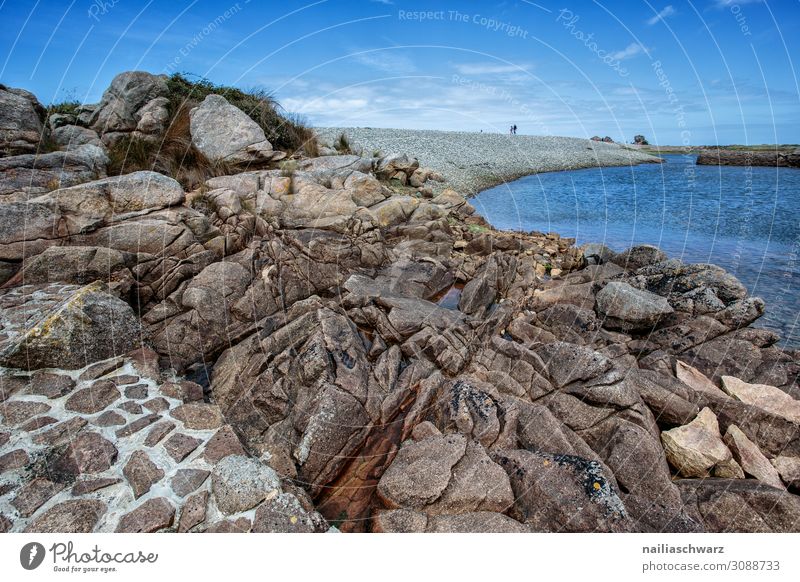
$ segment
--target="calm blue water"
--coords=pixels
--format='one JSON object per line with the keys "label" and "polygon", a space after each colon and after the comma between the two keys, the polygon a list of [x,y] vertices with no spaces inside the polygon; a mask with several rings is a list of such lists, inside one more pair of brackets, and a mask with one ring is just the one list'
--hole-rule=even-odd
{"label": "calm blue water", "polygon": [[484,191],[470,201],[495,228],[529,231],[557,232],[563,236],[576,238],[578,243],[601,242],[617,251],[642,242],[659,246],[670,256],[688,262],[704,262],[718,264],[736,275],[752,293],[766,299],[767,312],[758,325],[779,331],[785,339],[781,346],[800,347],[800,169],[695,166],[695,156],[666,155],[664,164],[547,173],[530,176]]}

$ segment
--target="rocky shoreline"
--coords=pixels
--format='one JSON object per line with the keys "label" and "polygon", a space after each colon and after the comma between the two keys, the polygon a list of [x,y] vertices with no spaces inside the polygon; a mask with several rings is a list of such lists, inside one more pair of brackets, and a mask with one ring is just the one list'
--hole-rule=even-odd
{"label": "rocky shoreline", "polygon": [[713,149],[699,151],[696,163],[700,165],[756,166],[787,167],[800,168],[800,150],[782,151],[740,151]]}
{"label": "rocky shoreline", "polygon": [[[91,141],[42,154],[36,144],[55,122],[43,118],[33,95],[0,89],[4,132],[0,139],[0,264],[0,531],[27,532],[360,532],[595,532],[800,531],[800,353],[777,349],[777,334],[750,326],[765,309],[734,277],[714,265],[681,263],[646,245],[620,253],[549,234],[496,231],[481,218],[444,171],[421,166],[412,151],[319,156],[275,150],[257,124],[221,97],[207,97],[192,107],[191,147],[225,161],[224,172],[187,191],[171,177],[147,170],[107,177],[107,153],[121,133],[162,134],[167,127],[150,122],[163,92],[159,78],[142,72],[118,76],[100,104],[68,126]],[[223,132],[217,119],[237,120]]]}
{"label": "rocky shoreline", "polygon": [[[552,136],[514,135],[490,133],[371,128],[318,128],[318,132],[322,141],[332,144],[343,133],[354,149],[368,155],[373,153],[408,152],[446,179],[446,187],[451,188],[469,197],[485,189],[536,173],[601,167],[624,166],[647,163],[660,163],[660,159],[652,155],[616,144],[576,138]],[[336,153],[329,146],[326,153]]]}

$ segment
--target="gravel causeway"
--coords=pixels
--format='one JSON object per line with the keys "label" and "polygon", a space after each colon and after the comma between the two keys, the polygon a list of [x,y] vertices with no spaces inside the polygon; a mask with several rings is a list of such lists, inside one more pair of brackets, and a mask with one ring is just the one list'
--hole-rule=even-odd
{"label": "gravel causeway", "polygon": [[323,142],[332,143],[343,131],[354,148],[368,155],[378,151],[382,154],[405,153],[417,157],[421,165],[433,168],[447,179],[446,185],[466,195],[473,195],[487,188],[531,174],[575,169],[659,162],[657,157],[612,143],[597,142],[581,138],[422,130],[372,128],[318,128],[317,132]]}

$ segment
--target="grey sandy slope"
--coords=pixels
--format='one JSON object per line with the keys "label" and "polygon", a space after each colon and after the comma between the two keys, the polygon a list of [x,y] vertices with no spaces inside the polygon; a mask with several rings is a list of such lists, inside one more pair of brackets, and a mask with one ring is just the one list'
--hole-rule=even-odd
{"label": "grey sandy slope", "polygon": [[397,152],[413,152],[423,166],[431,167],[446,177],[448,186],[464,194],[474,194],[488,187],[534,173],[596,167],[658,162],[657,157],[618,145],[577,138],[548,136],[512,135],[488,133],[372,128],[319,128],[318,133],[322,141],[330,143],[343,131],[353,146],[368,155],[378,150],[385,154]]}

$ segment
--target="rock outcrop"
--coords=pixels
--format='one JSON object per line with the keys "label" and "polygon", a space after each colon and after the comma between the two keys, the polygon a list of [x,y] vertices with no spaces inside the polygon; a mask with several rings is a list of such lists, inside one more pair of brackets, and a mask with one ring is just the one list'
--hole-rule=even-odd
{"label": "rock outcrop", "polygon": [[29,92],[18,89],[13,89],[0,85],[0,157],[23,154],[27,154],[36,152],[44,131],[43,121],[44,109],[35,97]]}

